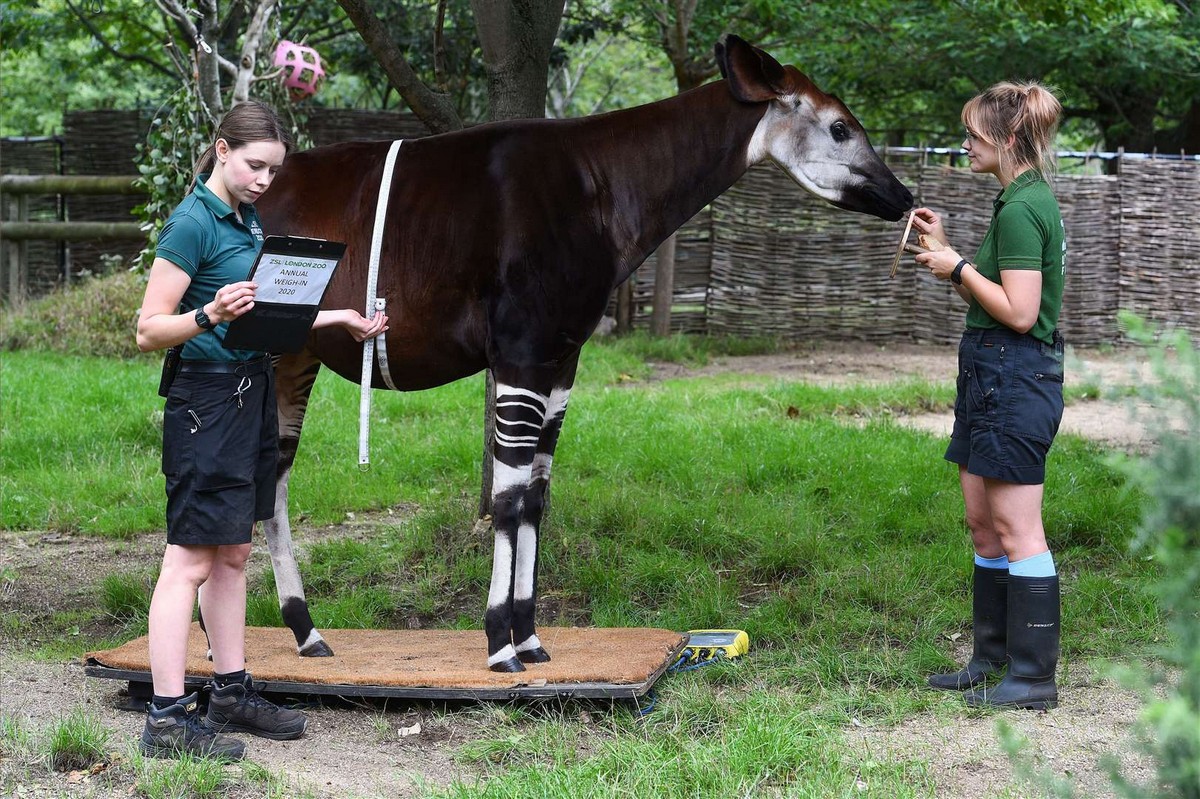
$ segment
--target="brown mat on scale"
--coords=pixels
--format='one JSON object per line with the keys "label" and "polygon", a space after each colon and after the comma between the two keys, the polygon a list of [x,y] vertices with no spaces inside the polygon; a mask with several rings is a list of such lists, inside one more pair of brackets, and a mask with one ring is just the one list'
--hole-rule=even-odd
{"label": "brown mat on scale", "polygon": [[[249,627],[246,631],[246,664],[256,681],[419,688],[503,689],[512,687],[588,683],[639,684],[657,677],[678,655],[687,637],[677,632],[647,628],[587,628],[543,627],[537,633],[553,660],[544,664],[527,664],[526,671],[513,674],[492,672],[486,668],[486,637],[482,631],[426,630],[322,630],[323,635],[336,655],[324,658],[299,658],[293,636],[287,628]],[[120,671],[149,672],[148,638],[142,637],[113,649],[88,653],[83,663]],[[195,622],[190,633],[187,669],[188,677],[208,678],[213,667],[206,658],[207,638]]]}

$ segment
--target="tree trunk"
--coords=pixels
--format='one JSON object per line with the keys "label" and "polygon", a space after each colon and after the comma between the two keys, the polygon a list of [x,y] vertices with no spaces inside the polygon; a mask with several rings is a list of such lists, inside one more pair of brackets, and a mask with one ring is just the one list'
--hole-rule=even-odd
{"label": "tree trunk", "polygon": [[1200,154],[1200,100],[1193,99],[1178,129],[1178,147],[1181,151],[1191,154]]}
{"label": "tree trunk", "polygon": [[[561,21],[565,0],[471,0],[488,80],[489,116],[492,121],[511,119],[543,117],[545,113],[550,53]],[[481,519],[492,512],[492,460],[496,395],[494,377],[489,369],[486,380],[482,478],[479,507]],[[348,0],[339,0],[345,6]]]}
{"label": "tree trunk", "polygon": [[673,301],[674,271],[676,259],[676,234],[672,234],[659,247],[656,254],[656,266],[652,313],[650,327],[651,335],[661,337],[670,335],[671,306]]}
{"label": "tree trunk", "polygon": [[618,334],[627,334],[632,332],[634,314],[633,301],[634,275],[632,275],[617,288],[616,316],[616,325],[615,329]]}
{"label": "tree trunk", "polygon": [[[673,0],[654,15],[659,28],[660,40],[664,51],[671,62],[678,93],[683,93],[699,86],[718,71],[711,52],[703,57],[693,57],[689,49],[691,25],[696,13],[697,0]],[[650,331],[652,336],[666,336],[670,334],[671,305],[673,300],[676,253],[676,235],[672,234],[658,249],[656,257],[656,270]]]}
{"label": "tree trunk", "polygon": [[541,117],[545,115],[549,58],[561,20],[566,0],[471,0],[488,80],[489,118],[493,121],[509,119]]}
{"label": "tree trunk", "polygon": [[225,109],[220,90],[219,65],[219,55],[216,46],[220,28],[216,1],[200,3],[203,15],[198,29],[199,36],[195,52],[197,75],[197,84],[200,97],[210,117],[214,120],[219,119]]}

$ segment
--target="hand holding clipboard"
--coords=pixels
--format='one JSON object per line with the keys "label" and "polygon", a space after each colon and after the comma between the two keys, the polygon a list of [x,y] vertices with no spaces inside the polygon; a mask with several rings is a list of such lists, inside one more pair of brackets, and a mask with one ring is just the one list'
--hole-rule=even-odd
{"label": "hand holding clipboard", "polygon": [[346,249],[345,243],[316,239],[285,236],[270,236],[265,239],[263,246],[247,279],[258,283],[254,308],[229,323],[223,342],[226,348],[276,353],[297,352],[302,349],[319,310],[320,304],[334,272]]}

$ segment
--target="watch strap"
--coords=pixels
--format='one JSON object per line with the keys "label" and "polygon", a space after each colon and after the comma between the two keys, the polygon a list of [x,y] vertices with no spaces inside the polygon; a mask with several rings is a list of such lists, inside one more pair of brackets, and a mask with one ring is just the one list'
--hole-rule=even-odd
{"label": "watch strap", "polygon": [[202,307],[195,309],[194,318],[196,323],[202,330],[212,330],[215,326]]}
{"label": "watch strap", "polygon": [[950,274],[950,280],[957,285],[961,285],[962,281],[961,275],[962,269],[970,262],[964,258],[959,261]]}

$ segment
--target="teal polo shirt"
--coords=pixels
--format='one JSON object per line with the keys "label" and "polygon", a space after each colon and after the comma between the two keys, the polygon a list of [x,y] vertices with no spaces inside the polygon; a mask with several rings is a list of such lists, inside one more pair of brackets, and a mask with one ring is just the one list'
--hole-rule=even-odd
{"label": "teal polo shirt", "polygon": [[[203,184],[209,175],[199,175],[194,189],[170,215],[159,236],[156,254],[183,269],[192,280],[181,301],[181,312],[189,312],[210,302],[221,287],[247,278],[265,238],[259,218],[252,205],[240,204],[241,221],[232,209]],[[220,323],[211,331],[195,336],[184,344],[182,358],[189,360],[240,361],[260,358],[264,353],[251,351],[226,349],[222,344],[229,323]]]}
{"label": "teal polo shirt", "polygon": [[[1061,311],[1067,252],[1065,230],[1058,204],[1048,184],[1037,170],[1030,169],[1015,178],[995,199],[992,221],[973,261],[976,270],[993,282],[999,284],[1002,269],[1039,270],[1043,275],[1038,319],[1028,334],[1039,340],[1051,344]],[[966,317],[966,328],[986,329],[1005,328],[1003,324],[992,318],[976,300],[971,299]]]}

